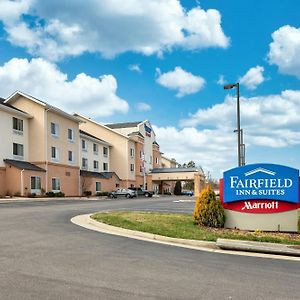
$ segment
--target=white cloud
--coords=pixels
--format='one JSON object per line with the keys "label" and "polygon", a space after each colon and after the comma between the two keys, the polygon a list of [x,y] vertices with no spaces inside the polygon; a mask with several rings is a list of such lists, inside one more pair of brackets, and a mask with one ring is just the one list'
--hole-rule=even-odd
{"label": "white cloud", "polygon": [[115,113],[126,113],[128,110],[128,103],[116,95],[117,87],[117,82],[114,76],[110,75],[104,75],[98,78],[91,77],[84,73],[79,73],[72,81],[68,80],[67,75],[61,72],[56,65],[50,63],[40,58],[31,60],[14,58],[9,61],[0,67],[0,94],[6,97],[17,89],[40,99],[71,113],[77,111],[92,117],[110,116]]}
{"label": "white cloud", "polygon": [[268,55],[269,64],[273,64],[278,66],[280,72],[284,74],[293,75],[300,79],[300,28],[296,28],[288,25],[286,25],[273,32],[272,36],[273,40],[270,44],[270,49]]}
{"label": "white cloud", "polygon": [[174,71],[170,71],[166,73],[161,74],[160,69],[156,69],[158,76],[156,80],[160,85],[165,87],[169,89],[176,90],[177,92],[176,97],[182,97],[186,95],[196,93],[204,87],[205,83],[205,79],[199,76],[196,76],[191,73],[184,70],[180,67],[176,66]]}
{"label": "white cloud", "polygon": [[[202,165],[206,170],[210,170],[215,177],[221,176],[221,171],[236,166],[237,156],[236,150],[237,144],[237,135],[232,132],[236,127],[236,100],[231,97],[227,96],[223,102],[206,109],[199,109],[195,114],[191,114],[187,119],[181,120],[180,124],[181,128],[169,127],[155,127],[157,139],[166,156],[175,158],[180,162],[185,162],[193,160],[198,164]],[[300,145],[300,90],[287,90],[277,95],[273,95],[249,98],[241,98],[241,126],[244,131],[244,139],[246,146],[246,163],[247,161],[247,153],[264,146],[259,158],[268,161],[268,153],[265,149],[282,149],[296,145]],[[180,141],[180,147],[177,146]],[[201,129],[196,127],[201,126]]]}
{"label": "white cloud", "polygon": [[220,73],[219,78],[217,82],[217,84],[222,86],[226,84],[227,82],[224,77],[225,76],[221,74]]}
{"label": "white cloud", "polygon": [[133,65],[129,65],[128,68],[129,70],[134,72],[141,73],[142,73],[142,69],[141,69],[139,64],[131,64]]}
{"label": "white cloud", "polygon": [[262,66],[257,66],[249,69],[245,75],[240,78],[239,79],[240,84],[244,85],[247,89],[252,90],[256,89],[258,86],[266,80],[263,75],[264,69]]}
{"label": "white cloud", "polygon": [[[15,2],[8,0],[2,0],[0,4],[0,18],[3,22],[9,40],[12,44],[26,48],[30,54],[43,57],[53,61],[60,60],[67,56],[79,55],[85,52],[97,52],[108,58],[129,51],[150,55],[155,54],[160,55],[165,52],[179,47],[183,49],[194,50],[210,47],[218,47],[225,48],[229,46],[229,40],[225,35],[221,26],[221,16],[218,10],[210,9],[206,11],[198,7],[188,10],[183,7],[178,0],[130,0],[126,1],[120,0],[104,0],[100,1],[90,0],[83,1],[79,0],[67,1],[54,0],[50,1],[34,0],[22,0]],[[25,13],[34,18],[35,22],[30,23],[22,17]]]}
{"label": "white cloud", "polygon": [[141,102],[140,102],[138,103],[137,104],[137,110],[142,111],[149,111],[151,110],[151,106],[149,104]]}

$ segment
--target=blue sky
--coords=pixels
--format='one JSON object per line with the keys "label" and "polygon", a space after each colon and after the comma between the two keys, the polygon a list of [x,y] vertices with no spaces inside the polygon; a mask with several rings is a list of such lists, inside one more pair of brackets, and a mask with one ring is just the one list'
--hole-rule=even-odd
{"label": "blue sky", "polygon": [[193,160],[216,178],[225,170],[236,165],[236,136],[233,132],[236,126],[235,101],[235,90],[223,91],[223,83],[240,81],[241,86],[241,123],[245,136],[247,163],[265,162],[278,163],[300,168],[299,152],[300,136],[300,92],[299,88],[300,70],[300,2],[296,0],[282,1],[278,0],[268,1],[244,0],[204,0],[200,1],[154,0],[113,0],[61,1],[23,0],[17,1],[1,0],[0,8],[0,95],[5,98],[16,90],[21,90],[70,112],[80,112],[102,123],[122,122],[149,119],[154,126],[158,142],[166,156],[175,158],[181,163]]}

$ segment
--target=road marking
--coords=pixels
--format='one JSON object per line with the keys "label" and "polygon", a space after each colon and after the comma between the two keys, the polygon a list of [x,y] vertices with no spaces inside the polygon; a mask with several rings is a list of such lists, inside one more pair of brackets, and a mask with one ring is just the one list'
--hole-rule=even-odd
{"label": "road marking", "polygon": [[180,200],[175,200],[172,202],[176,203],[187,202],[195,202],[195,200],[189,200],[184,199]]}

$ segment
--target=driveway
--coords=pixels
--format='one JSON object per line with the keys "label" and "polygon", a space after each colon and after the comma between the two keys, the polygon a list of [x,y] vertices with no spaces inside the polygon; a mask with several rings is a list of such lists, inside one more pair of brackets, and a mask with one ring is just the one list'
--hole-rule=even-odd
{"label": "driveway", "polygon": [[125,209],[170,211],[175,212],[192,212],[193,204],[188,197],[180,197],[175,199],[169,198],[153,198],[119,199],[99,201],[74,201],[70,200],[38,202],[0,204],[0,299],[148,299],[299,299],[300,263],[291,261],[229,255],[198,251],[157,244],[99,233],[82,228],[71,223],[70,218],[76,215],[103,210]]}

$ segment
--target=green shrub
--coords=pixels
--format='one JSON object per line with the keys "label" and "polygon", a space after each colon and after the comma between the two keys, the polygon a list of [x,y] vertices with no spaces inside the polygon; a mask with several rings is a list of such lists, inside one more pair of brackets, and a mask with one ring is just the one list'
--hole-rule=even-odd
{"label": "green shrub", "polygon": [[219,200],[217,200],[214,192],[209,185],[208,187],[204,188],[197,199],[194,210],[194,218],[198,224],[203,226],[219,228],[224,227],[225,219],[225,215],[224,210]]}
{"label": "green shrub", "polygon": [[96,196],[108,196],[108,192],[98,192],[97,191]]}
{"label": "green shrub", "polygon": [[55,193],[55,197],[65,197],[65,194],[64,193],[60,191],[60,192]]}
{"label": "green shrub", "polygon": [[87,196],[88,197],[92,195],[92,192],[90,191],[85,191],[83,192],[84,196]]}
{"label": "green shrub", "polygon": [[36,197],[36,193],[29,193],[28,196],[30,198],[35,198]]}
{"label": "green shrub", "polygon": [[181,185],[181,181],[177,181],[175,185],[174,192],[175,195],[181,195],[182,189]]}
{"label": "green shrub", "polygon": [[55,195],[55,193],[51,191],[49,192],[47,192],[46,195],[48,197],[54,197]]}

